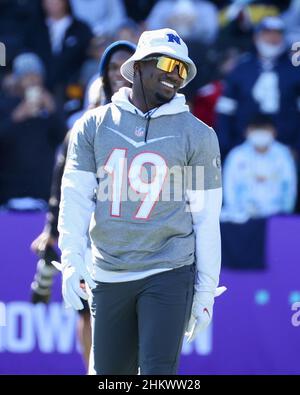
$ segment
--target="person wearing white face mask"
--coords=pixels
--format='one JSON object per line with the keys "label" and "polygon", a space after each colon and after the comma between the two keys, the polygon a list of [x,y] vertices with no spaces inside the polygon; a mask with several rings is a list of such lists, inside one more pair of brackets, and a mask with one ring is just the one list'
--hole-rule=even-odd
{"label": "person wearing white face mask", "polygon": [[276,140],[276,131],[270,118],[264,115],[257,114],[250,122],[246,130],[246,141],[232,150],[229,154],[225,162],[224,169],[224,199],[225,203],[222,215],[223,220],[239,221],[257,217],[264,217],[280,213],[288,213],[292,212],[295,205],[296,197],[297,176],[293,156],[288,148]]}
{"label": "person wearing white face mask", "polygon": [[253,40],[256,50],[241,58],[234,69],[226,77],[224,83],[225,88],[216,105],[217,119],[216,129],[219,137],[221,152],[223,157],[235,146],[242,143],[245,130],[252,114],[259,112],[270,116],[275,125],[278,135],[278,141],[289,146],[296,152],[300,150],[300,77],[299,68],[293,66],[288,50],[285,35],[285,27],[283,21],[277,17],[267,17],[261,21],[255,30]]}
{"label": "person wearing white face mask", "polygon": [[273,134],[274,129],[254,128],[256,129],[250,129],[248,132],[247,136],[247,140],[253,147],[258,153],[264,153],[270,149],[270,147],[274,141],[274,132]]}
{"label": "person wearing white face mask", "polygon": [[286,44],[283,33],[284,29],[284,24],[282,20],[278,18],[272,17],[268,17],[257,27],[254,42],[259,55],[263,61],[273,61],[284,52],[286,48]]}

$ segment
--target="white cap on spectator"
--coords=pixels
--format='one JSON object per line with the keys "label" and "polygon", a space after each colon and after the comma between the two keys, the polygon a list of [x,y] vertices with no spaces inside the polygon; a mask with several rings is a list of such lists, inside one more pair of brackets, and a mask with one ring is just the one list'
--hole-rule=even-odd
{"label": "white cap on spectator", "polygon": [[285,25],[283,21],[280,17],[270,16],[269,17],[265,17],[258,25],[257,24],[256,31],[259,32],[263,30],[275,30],[283,32],[285,29]]}
{"label": "white cap on spectator", "polygon": [[168,56],[172,58],[180,60],[188,66],[188,75],[182,86],[183,87],[187,85],[195,76],[197,72],[195,64],[188,56],[188,49],[185,43],[179,36],[176,31],[168,28],[143,32],[140,37],[135,53],[122,65],[120,70],[123,77],[130,82],[133,83],[134,67],[134,63],[152,54],[160,54]]}
{"label": "white cap on spectator", "polygon": [[19,55],[14,59],[13,64],[13,71],[14,75],[18,78],[22,78],[24,76],[28,74],[38,74],[42,76],[43,78],[45,75],[45,69],[43,64],[40,58],[35,53],[27,52],[28,53],[23,53]]}

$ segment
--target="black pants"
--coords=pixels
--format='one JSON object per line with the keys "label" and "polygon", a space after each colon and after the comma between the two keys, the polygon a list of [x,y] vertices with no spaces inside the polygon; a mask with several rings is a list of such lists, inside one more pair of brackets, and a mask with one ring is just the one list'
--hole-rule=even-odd
{"label": "black pants", "polygon": [[142,375],[161,374],[176,374],[185,331],[189,320],[193,296],[195,273],[195,265],[188,265],[176,269],[153,275],[144,279],[134,281],[114,283],[99,283],[93,291],[93,298],[91,311],[93,316],[93,345],[94,361],[96,374],[107,375],[134,375],[138,373],[138,366]]}

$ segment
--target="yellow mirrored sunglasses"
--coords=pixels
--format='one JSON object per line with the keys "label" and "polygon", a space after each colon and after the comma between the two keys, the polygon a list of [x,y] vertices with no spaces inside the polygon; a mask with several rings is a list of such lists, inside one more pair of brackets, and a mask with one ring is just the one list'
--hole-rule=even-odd
{"label": "yellow mirrored sunglasses", "polygon": [[157,56],[155,57],[150,57],[142,59],[142,61],[157,60],[157,62],[156,67],[161,70],[167,72],[172,72],[177,65],[178,67],[179,75],[182,79],[186,79],[187,77],[187,65],[184,63],[176,59],[170,58],[166,56]]}

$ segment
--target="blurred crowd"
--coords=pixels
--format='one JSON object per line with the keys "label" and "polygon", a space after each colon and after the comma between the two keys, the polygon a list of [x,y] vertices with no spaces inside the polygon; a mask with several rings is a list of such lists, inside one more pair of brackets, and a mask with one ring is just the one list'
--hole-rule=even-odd
{"label": "blurred crowd", "polygon": [[108,0],[0,0],[0,41],[6,46],[6,66],[0,68],[0,205],[3,210],[46,210],[50,192],[52,172],[57,148],[85,106],[87,89],[99,74],[99,61],[106,47],[116,40],[126,40],[136,43],[142,31],[169,27],[175,29],[187,43],[191,58],[195,61],[198,71],[197,77],[183,91],[194,115],[215,129],[219,138],[223,165],[224,189],[224,207],[221,220],[241,222],[253,218],[299,211],[299,189],[298,185],[300,144],[300,65],[300,15],[300,0],[267,0],[263,1],[239,0]]}

